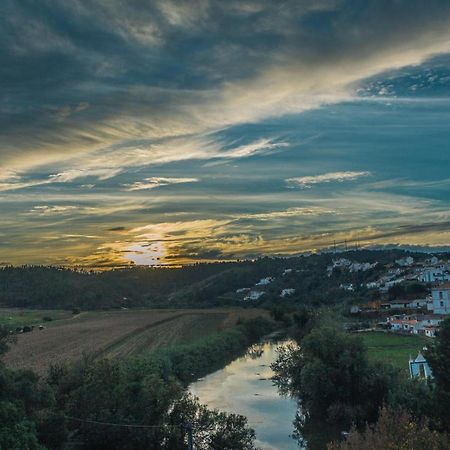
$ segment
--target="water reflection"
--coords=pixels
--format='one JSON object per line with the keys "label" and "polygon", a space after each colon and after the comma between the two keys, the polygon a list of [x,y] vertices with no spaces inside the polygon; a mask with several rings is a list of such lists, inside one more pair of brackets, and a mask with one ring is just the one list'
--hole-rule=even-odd
{"label": "water reflection", "polygon": [[251,347],[245,356],[234,361],[222,369],[190,385],[190,392],[199,398],[201,402],[213,408],[245,415],[248,419],[249,425],[255,429],[258,447],[265,450],[298,450],[299,446],[292,436],[293,430],[293,422],[296,415],[297,405],[293,399],[280,396],[277,388],[271,380],[273,373],[269,365],[276,360],[278,344],[269,342]]}

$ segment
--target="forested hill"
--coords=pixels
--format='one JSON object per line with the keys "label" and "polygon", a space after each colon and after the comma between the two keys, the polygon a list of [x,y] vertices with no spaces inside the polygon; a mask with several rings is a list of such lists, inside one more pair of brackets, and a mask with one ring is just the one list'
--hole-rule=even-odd
{"label": "forested hill", "polygon": [[[222,304],[234,304],[239,301],[235,294],[237,289],[251,287],[262,277],[274,277],[274,281],[266,288],[263,301],[267,303],[279,297],[280,290],[284,288],[292,288],[296,290],[295,299],[302,302],[322,303],[332,291],[335,299],[350,294],[338,291],[339,284],[349,282],[366,282],[376,278],[385,265],[391,263],[397,258],[410,254],[399,250],[368,251],[360,250],[335,255],[330,253],[326,254],[285,258],[262,258],[255,261],[228,263],[198,264],[177,269],[140,267],[102,272],[82,272],[66,269],[39,266],[5,267],[0,270],[0,306],[78,309],[93,309],[148,306],[202,306],[206,307]],[[327,278],[326,269],[333,259],[345,257],[358,262],[380,262],[377,267],[369,271],[352,275],[342,274]],[[426,254],[414,254],[415,260],[427,258]],[[290,274],[283,276],[285,269],[290,269]],[[351,295],[360,295],[365,293],[357,293]]]}

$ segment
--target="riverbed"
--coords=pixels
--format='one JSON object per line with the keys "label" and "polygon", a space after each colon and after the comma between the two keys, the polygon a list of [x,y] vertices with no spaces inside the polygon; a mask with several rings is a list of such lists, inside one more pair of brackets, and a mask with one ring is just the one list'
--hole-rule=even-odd
{"label": "riverbed", "polygon": [[299,450],[299,444],[292,438],[293,428],[293,422],[297,409],[297,404],[293,399],[281,396],[271,380],[273,373],[269,365],[277,359],[277,347],[286,343],[277,343],[267,342],[252,348],[245,356],[235,360],[222,369],[207,376],[192,384],[189,388],[190,392],[199,398],[200,402],[214,408],[243,415],[247,417],[249,425],[255,430],[257,447],[266,450]]}

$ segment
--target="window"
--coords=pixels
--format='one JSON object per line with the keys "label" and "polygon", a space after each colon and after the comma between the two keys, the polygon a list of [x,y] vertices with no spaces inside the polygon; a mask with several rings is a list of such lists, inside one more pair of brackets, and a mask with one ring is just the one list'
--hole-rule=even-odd
{"label": "window", "polygon": [[442,301],[440,301],[440,307],[444,307],[444,302]]}
{"label": "window", "polygon": [[439,291],[439,299],[443,299],[443,292],[441,291]]}

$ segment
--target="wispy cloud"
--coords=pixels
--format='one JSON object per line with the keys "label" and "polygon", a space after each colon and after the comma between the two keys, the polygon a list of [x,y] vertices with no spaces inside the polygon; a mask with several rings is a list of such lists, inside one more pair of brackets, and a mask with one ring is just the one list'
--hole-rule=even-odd
{"label": "wispy cloud", "polygon": [[49,175],[47,177],[40,179],[35,179],[20,175],[19,173],[11,173],[0,179],[0,191],[9,191],[22,189],[37,186],[41,186],[56,183],[69,183],[81,178],[93,177],[99,180],[106,180],[115,176],[123,170],[119,168],[95,168],[93,169],[72,169]]}
{"label": "wispy cloud", "polygon": [[261,213],[257,213],[243,214],[236,216],[237,219],[248,219],[255,220],[268,221],[278,219],[290,218],[306,216],[307,217],[312,217],[327,214],[336,214],[335,210],[314,206],[310,207],[297,207],[289,208],[285,210],[273,211]]}
{"label": "wispy cloud", "polygon": [[150,177],[140,181],[130,184],[124,185],[128,191],[134,191],[152,189],[156,188],[175,184],[192,183],[198,182],[200,180],[197,178],[176,178],[154,177]]}
{"label": "wispy cloud", "polygon": [[286,179],[286,181],[289,185],[304,188],[309,188],[313,185],[325,183],[336,182],[353,181],[359,178],[364,177],[371,175],[371,173],[367,171],[354,172],[350,171],[344,171],[340,172],[331,172],[323,174],[311,176],[307,176],[291,178]]}
{"label": "wispy cloud", "polygon": [[75,213],[91,214],[97,212],[97,208],[89,207],[85,206],[67,205],[37,205],[29,210],[28,214],[43,216],[48,217],[46,216],[72,215]]}

